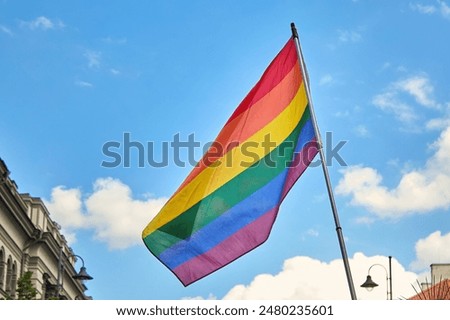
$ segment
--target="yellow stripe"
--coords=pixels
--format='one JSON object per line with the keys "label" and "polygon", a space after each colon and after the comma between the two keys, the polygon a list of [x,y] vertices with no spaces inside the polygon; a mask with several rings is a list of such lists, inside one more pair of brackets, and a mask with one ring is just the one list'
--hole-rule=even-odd
{"label": "yellow stripe", "polygon": [[[175,218],[245,170],[253,163],[258,161],[269,153],[285,140],[299,122],[304,112],[307,105],[307,98],[303,82],[294,98],[291,102],[275,119],[244,142],[239,146],[231,150],[218,160],[221,165],[208,167],[187,185],[170,199],[154,219],[147,225],[142,234],[143,238]],[[267,134],[270,134],[271,147],[263,147]],[[248,149],[243,153],[242,145],[250,143]],[[253,155],[257,155],[258,159],[248,156],[249,151]]]}

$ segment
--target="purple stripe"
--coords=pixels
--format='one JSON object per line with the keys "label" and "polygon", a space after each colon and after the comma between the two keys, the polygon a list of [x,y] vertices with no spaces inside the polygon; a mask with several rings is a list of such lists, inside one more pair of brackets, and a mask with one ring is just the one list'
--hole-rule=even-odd
{"label": "purple stripe", "polygon": [[[217,245],[208,251],[193,258],[173,269],[173,271],[184,285],[186,286],[202,278],[228,264],[261,244],[267,239],[278,212],[281,200],[276,206]],[[304,145],[303,149],[297,153],[286,178],[281,199],[283,199],[314,158],[318,151],[315,136],[312,141]]]}
{"label": "purple stripe", "polygon": [[287,168],[272,180],[255,192],[235,205],[189,237],[180,241],[172,246],[168,248],[159,255],[159,259],[170,269],[174,269],[189,260],[210,250],[246,225],[249,224],[271,209],[279,204],[293,184],[303,172],[311,161],[310,154],[310,147],[315,145],[314,129],[310,117],[304,124],[298,137],[293,160]]}
{"label": "purple stripe", "polygon": [[305,145],[301,152],[298,153],[297,152],[286,179],[285,184],[281,198],[282,202],[284,198],[295,183],[303,173],[312,161],[318,152],[318,145],[315,136],[311,141]]}
{"label": "purple stripe", "polygon": [[249,196],[226,211],[214,220],[196,232],[190,237],[180,241],[160,254],[159,259],[167,266],[171,269],[175,268],[189,260],[210,250],[223,241],[273,208],[280,204],[280,198],[284,189],[286,178],[289,172],[289,168],[287,168],[280,173],[265,185]]}
{"label": "purple stripe", "polygon": [[173,271],[184,285],[186,286],[204,277],[236,259],[264,242],[268,237],[279,208],[279,206],[270,210],[259,218],[241,229],[209,251],[190,260],[174,269]]}

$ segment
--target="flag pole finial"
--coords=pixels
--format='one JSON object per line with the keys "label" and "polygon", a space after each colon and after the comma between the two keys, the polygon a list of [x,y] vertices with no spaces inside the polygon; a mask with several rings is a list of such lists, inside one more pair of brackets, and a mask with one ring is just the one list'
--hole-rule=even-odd
{"label": "flag pole finial", "polygon": [[298,35],[296,27],[294,22],[291,22],[291,26],[292,34],[293,38],[298,39]]}

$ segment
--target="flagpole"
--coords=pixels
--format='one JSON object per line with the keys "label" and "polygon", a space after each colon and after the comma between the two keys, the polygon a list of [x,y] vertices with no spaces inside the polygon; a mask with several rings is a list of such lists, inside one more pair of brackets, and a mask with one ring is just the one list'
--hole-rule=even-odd
{"label": "flagpole", "polygon": [[310,90],[309,81],[309,77],[306,68],[296,27],[294,23],[291,23],[291,27],[293,38],[295,39],[297,52],[300,61],[302,74],[307,96],[312,121],[316,137],[323,171],[325,179],[330,202],[335,223],[338,239],[346,273],[350,294],[353,301],[357,299],[351,272],[347,253],[341,225],[340,225],[337,208],[326,163],[325,155],[324,154],[322,141],[316,118],[314,111]]}

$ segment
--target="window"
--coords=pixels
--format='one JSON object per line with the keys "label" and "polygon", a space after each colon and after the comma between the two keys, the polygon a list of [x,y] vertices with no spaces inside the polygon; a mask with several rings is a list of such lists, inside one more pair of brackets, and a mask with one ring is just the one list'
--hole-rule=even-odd
{"label": "window", "polygon": [[5,292],[9,295],[11,295],[11,289],[12,271],[12,261],[11,257],[9,257],[7,262],[6,269],[6,277],[5,288]]}
{"label": "window", "polygon": [[17,263],[12,261],[12,257],[10,255],[9,257],[6,266],[6,273],[5,290],[6,294],[10,296],[10,297],[14,299],[15,298],[17,281],[17,272],[18,268],[17,267]]}
{"label": "window", "polygon": [[10,293],[11,297],[15,298],[16,294],[17,278],[17,264],[15,261],[12,266],[12,271],[11,282],[10,286],[11,290]]}
{"label": "window", "polygon": [[0,290],[2,290],[4,289],[4,285],[5,267],[6,263],[5,260],[5,256],[3,247],[1,248],[0,249]]}

